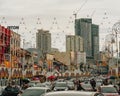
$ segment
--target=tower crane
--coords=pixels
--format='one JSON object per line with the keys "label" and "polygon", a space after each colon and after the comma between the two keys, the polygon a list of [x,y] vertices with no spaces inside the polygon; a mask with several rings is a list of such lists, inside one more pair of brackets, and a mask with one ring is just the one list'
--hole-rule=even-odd
{"label": "tower crane", "polygon": [[90,17],[92,18],[96,11],[97,10],[94,10],[91,15]]}
{"label": "tower crane", "polygon": [[76,12],[74,10],[73,14],[75,17],[76,20],[77,16],[78,12],[82,9],[87,2],[89,0],[85,0],[85,1],[81,6]]}

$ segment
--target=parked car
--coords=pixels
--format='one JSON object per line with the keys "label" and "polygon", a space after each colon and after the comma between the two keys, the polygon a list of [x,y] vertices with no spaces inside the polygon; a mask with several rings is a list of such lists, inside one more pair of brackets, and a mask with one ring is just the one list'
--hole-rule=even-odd
{"label": "parked car", "polygon": [[30,81],[28,84],[29,87],[33,87],[37,84],[41,82],[39,81]]}
{"label": "parked car", "polygon": [[114,87],[114,85],[106,85],[98,87],[97,91],[104,94],[104,96],[119,96],[117,89],[117,88]]}
{"label": "parked car", "polygon": [[6,86],[0,86],[0,95],[1,95]]}
{"label": "parked car", "polygon": [[50,88],[44,83],[39,83],[34,86],[36,87],[46,87]]}
{"label": "parked car", "polygon": [[104,96],[102,93],[92,92],[78,91],[59,91],[55,92],[51,92],[41,95],[44,96]]}
{"label": "parked car", "polygon": [[50,92],[50,89],[45,87],[30,87],[25,90],[24,91],[21,96],[40,96],[45,93]]}
{"label": "parked car", "polygon": [[67,83],[65,82],[56,82],[53,90],[56,91],[67,91],[68,89]]}
{"label": "parked car", "polygon": [[67,82],[68,90],[74,90],[75,88],[75,86],[73,82]]}
{"label": "parked car", "polygon": [[50,89],[51,89],[51,86],[45,83],[38,83],[33,87],[46,87]]}

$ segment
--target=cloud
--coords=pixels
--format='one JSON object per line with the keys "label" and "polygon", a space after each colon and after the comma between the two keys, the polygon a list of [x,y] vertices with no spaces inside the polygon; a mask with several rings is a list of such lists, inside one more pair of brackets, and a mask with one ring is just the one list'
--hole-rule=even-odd
{"label": "cloud", "polygon": [[[100,28],[104,28],[100,30],[100,36],[102,36],[106,34],[107,32],[107,28],[111,28],[113,24],[118,21],[120,16],[120,12],[119,10],[120,8],[119,3],[120,5],[120,0],[88,0],[86,4],[81,8],[82,4],[87,0],[0,0],[0,21],[2,17],[6,17],[5,20],[5,22],[6,20],[8,25],[16,25],[20,23],[22,16],[25,20],[26,26],[29,30],[26,31],[28,31],[33,30],[36,26],[36,28],[40,28],[42,27],[46,29],[50,29],[54,20],[54,17],[56,17],[58,25],[53,25],[54,28],[58,26],[60,27],[59,31],[56,32],[56,33],[64,30],[66,35],[67,34],[70,33],[74,33],[74,26],[72,23],[68,30],[67,28],[65,27],[69,25],[68,23],[70,20],[74,20],[73,11],[79,10],[77,17],[87,17],[88,15],[91,16],[95,9],[95,13],[93,15],[93,23],[100,25]],[[42,22],[41,26],[36,24],[38,16],[40,18],[40,22]],[[25,32],[24,28],[23,30],[22,28],[21,31]],[[104,19],[104,17],[108,17],[108,19]],[[81,10],[78,9],[82,8],[81,9]],[[68,18],[71,17],[71,19]],[[107,23],[111,22],[110,23],[110,24]],[[103,23],[102,25],[100,24]]]}

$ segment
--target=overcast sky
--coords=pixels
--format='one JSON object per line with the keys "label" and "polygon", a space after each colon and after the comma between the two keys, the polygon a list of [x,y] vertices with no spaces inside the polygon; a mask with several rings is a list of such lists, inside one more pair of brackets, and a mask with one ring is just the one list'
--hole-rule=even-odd
{"label": "overcast sky", "polygon": [[[120,20],[120,0],[0,0],[0,17],[1,25],[7,26],[12,25],[19,25],[20,27],[21,28],[17,31],[18,30],[13,30],[19,32],[22,36],[22,40],[23,38],[27,41],[25,42],[31,42],[32,40],[32,45],[35,44],[35,37],[36,29],[38,29],[42,28],[45,30],[50,30],[50,32],[52,35],[52,46],[60,49],[65,50],[65,35],[72,34],[74,34],[74,17],[73,13],[76,12],[77,12],[77,18],[91,18],[93,19],[93,23],[100,25],[100,41],[101,46],[102,46],[101,42],[105,42],[103,41],[106,34],[110,33],[112,27],[114,23]],[[82,5],[82,9],[81,7]]]}

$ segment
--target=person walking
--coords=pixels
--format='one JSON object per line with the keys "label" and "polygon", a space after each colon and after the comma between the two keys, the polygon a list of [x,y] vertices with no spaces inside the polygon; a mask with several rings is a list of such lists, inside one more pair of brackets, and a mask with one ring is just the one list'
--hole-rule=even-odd
{"label": "person walking", "polygon": [[105,79],[104,79],[101,85],[109,85],[108,78],[107,78]]}
{"label": "person walking", "polygon": [[10,83],[12,84],[13,92],[14,95],[12,96],[17,96],[19,93],[21,89],[20,86],[18,86],[14,80]]}
{"label": "person walking", "polygon": [[21,87],[18,87],[15,83],[15,81],[10,81],[12,82],[9,82],[7,86],[2,93],[2,96],[17,96],[19,94],[20,88]]}
{"label": "person walking", "polygon": [[23,92],[24,91],[20,90],[18,95],[16,96],[21,96],[21,95]]}
{"label": "person walking", "polygon": [[12,92],[12,87],[11,82],[8,82],[8,84],[4,90],[3,89],[2,96],[12,96],[13,95]]}
{"label": "person walking", "polygon": [[86,90],[82,87],[81,82],[81,81],[79,79],[77,86],[77,90]]}
{"label": "person walking", "polygon": [[90,80],[90,83],[93,90],[93,91],[97,90],[95,89],[96,87],[96,80],[95,82],[94,78]]}

